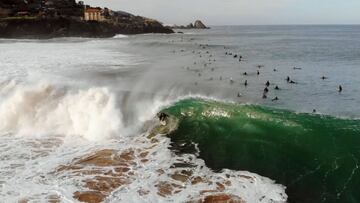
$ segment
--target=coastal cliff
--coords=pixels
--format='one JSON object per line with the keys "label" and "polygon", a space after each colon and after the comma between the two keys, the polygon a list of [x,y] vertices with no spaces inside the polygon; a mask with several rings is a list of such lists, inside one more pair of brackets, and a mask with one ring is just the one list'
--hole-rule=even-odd
{"label": "coastal cliff", "polygon": [[118,34],[131,34],[154,33],[173,33],[173,30],[163,27],[158,21],[149,21],[141,17],[136,17],[138,18],[121,23],[98,22],[94,21],[84,22],[67,18],[49,19],[16,19],[0,21],[0,38],[21,38],[42,39],[60,37],[78,37],[101,38],[112,37]]}
{"label": "coastal cliff", "polygon": [[107,8],[93,8],[80,2],[78,3],[72,0],[66,0],[60,1],[56,0],[40,1],[35,0],[30,3],[25,3],[22,1],[9,0],[0,3],[0,38],[20,38],[43,39],[58,37],[87,37],[102,38],[115,36],[117,34],[131,34],[154,33],[173,33],[172,29],[165,27],[159,22],[155,20],[120,11],[113,11]]}

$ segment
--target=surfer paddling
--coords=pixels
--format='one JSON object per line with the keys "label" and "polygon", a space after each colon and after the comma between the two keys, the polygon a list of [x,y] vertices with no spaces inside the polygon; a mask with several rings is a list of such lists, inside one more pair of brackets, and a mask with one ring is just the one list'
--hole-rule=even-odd
{"label": "surfer paddling", "polygon": [[343,90],[342,86],[340,84],[338,87],[338,91],[340,94]]}

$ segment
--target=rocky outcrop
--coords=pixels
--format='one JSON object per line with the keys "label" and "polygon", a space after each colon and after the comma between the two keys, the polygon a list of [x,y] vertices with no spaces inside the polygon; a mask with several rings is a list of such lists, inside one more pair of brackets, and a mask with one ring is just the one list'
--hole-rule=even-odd
{"label": "rocky outcrop", "polygon": [[112,24],[116,30],[116,34],[134,34],[153,33],[163,33],[167,34],[174,33],[172,29],[165,27],[159,22],[155,20],[139,16],[130,16],[127,18],[123,18],[120,20],[114,20]]}
{"label": "rocky outcrop", "polygon": [[208,29],[210,28],[206,26],[202,21],[198,20],[196,20],[193,25],[193,23],[188,24],[190,25],[185,26],[181,25],[183,26],[179,26],[175,25],[170,27],[170,28],[175,29]]}
{"label": "rocky outcrop", "polygon": [[194,28],[199,29],[207,29],[207,25],[206,27],[205,25],[202,21],[198,20],[196,20],[194,24]]}

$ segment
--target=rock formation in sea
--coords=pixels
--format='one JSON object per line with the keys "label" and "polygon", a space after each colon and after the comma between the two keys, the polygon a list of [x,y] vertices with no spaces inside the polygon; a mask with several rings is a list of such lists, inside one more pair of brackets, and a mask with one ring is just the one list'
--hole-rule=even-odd
{"label": "rock formation in sea", "polygon": [[194,24],[194,28],[199,29],[207,29],[207,25],[206,27],[205,25],[202,21],[198,20],[196,20]]}
{"label": "rock formation in sea", "polygon": [[175,25],[170,27],[170,28],[175,29],[209,29],[209,27],[207,27],[201,20],[197,20],[193,23],[188,24],[190,25],[185,26],[183,25],[179,26]]}
{"label": "rock formation in sea", "polygon": [[174,33],[171,29],[163,26],[161,23],[155,20],[135,15],[120,11],[113,11],[107,8],[92,7],[84,4],[81,2],[77,3],[73,0],[56,0],[40,1],[42,0],[27,1],[7,0],[0,3],[0,38],[42,38],[65,37],[111,37],[117,34],[131,34],[154,33]]}

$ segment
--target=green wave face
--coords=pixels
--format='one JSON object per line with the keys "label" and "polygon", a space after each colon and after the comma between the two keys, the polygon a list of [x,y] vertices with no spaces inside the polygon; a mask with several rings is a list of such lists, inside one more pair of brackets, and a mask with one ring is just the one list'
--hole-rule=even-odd
{"label": "green wave face", "polygon": [[181,101],[163,111],[179,118],[180,122],[178,129],[169,135],[173,141],[172,148],[179,153],[195,152],[193,143],[197,143],[200,150],[200,157],[205,160],[206,164],[214,170],[220,170],[224,168],[250,171],[273,179],[287,187],[286,191],[289,197],[289,202],[360,202],[360,120],[349,120],[317,115],[301,114],[251,105],[228,104],[219,102],[190,99]]}

